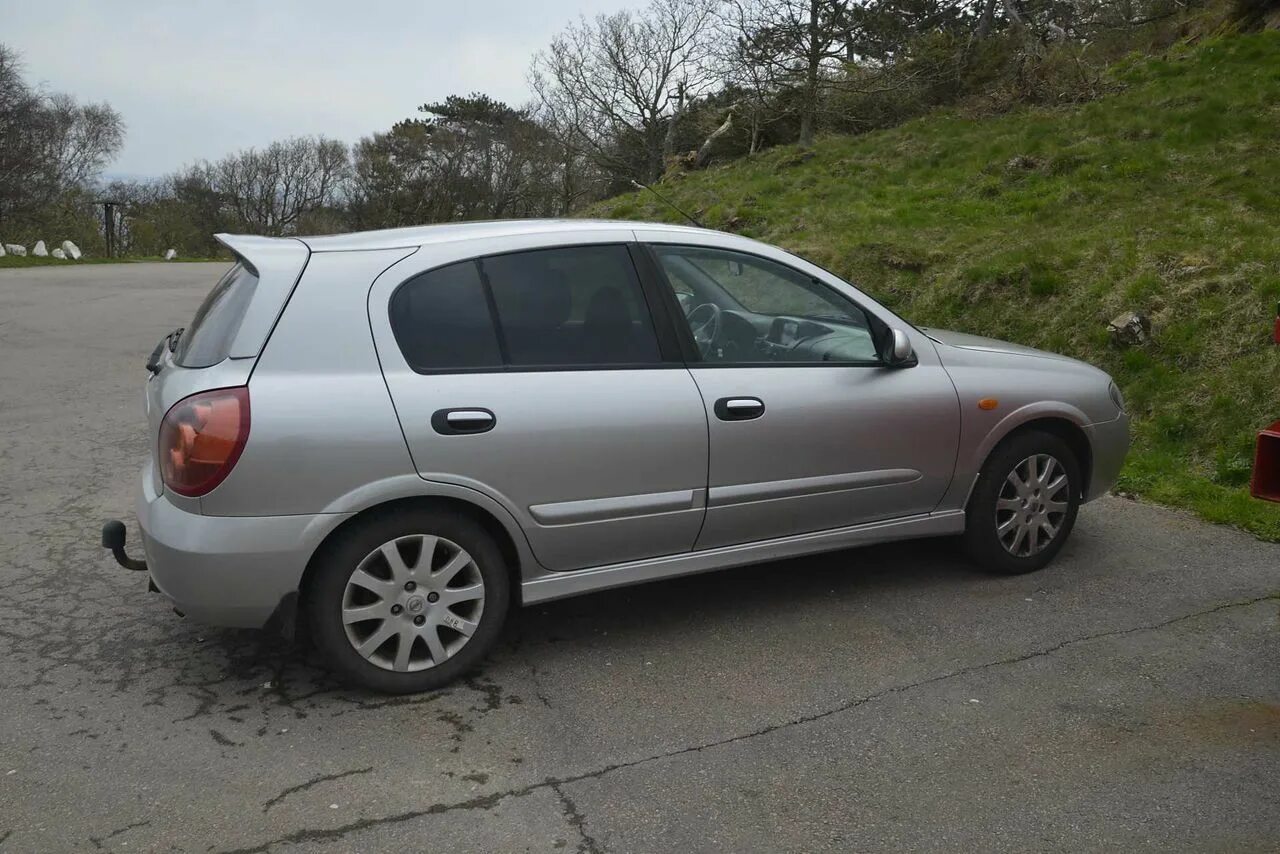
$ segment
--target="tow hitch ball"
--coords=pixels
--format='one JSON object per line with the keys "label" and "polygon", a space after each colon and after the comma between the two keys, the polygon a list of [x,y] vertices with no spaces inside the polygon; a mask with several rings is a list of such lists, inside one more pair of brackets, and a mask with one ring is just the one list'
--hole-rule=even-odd
{"label": "tow hitch ball", "polygon": [[110,520],[103,524],[102,533],[102,546],[111,551],[114,558],[122,567],[135,571],[147,571],[147,565],[145,561],[128,557],[125,551],[127,533],[124,523],[119,520]]}

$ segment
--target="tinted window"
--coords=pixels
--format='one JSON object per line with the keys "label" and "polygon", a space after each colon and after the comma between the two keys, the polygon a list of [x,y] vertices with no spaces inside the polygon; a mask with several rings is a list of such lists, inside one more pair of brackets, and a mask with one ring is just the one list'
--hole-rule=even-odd
{"label": "tinted window", "polygon": [[175,358],[176,364],[191,368],[207,367],[223,361],[229,354],[232,341],[240,326],[258,282],[258,277],[252,269],[241,263],[234,266],[218,281],[198,309],[190,325],[181,336]]}
{"label": "tinted window", "polygon": [[652,321],[629,253],[624,246],[608,245],[541,250],[487,257],[479,263],[493,296],[509,363],[514,366],[553,366],[657,363],[661,360]]}
{"label": "tinted window", "polygon": [[483,285],[475,262],[468,261],[424,273],[405,283],[393,295],[390,306],[390,320],[396,339],[407,362],[414,368],[426,370],[501,367],[502,357]]}

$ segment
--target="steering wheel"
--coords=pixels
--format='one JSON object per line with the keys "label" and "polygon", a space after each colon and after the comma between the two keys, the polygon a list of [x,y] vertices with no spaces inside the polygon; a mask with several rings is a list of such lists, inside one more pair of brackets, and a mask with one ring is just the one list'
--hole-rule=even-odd
{"label": "steering wheel", "polygon": [[[704,358],[709,357],[720,336],[721,330],[721,308],[713,303],[704,303],[697,306],[686,315],[695,342]],[[706,318],[699,318],[700,312]]]}

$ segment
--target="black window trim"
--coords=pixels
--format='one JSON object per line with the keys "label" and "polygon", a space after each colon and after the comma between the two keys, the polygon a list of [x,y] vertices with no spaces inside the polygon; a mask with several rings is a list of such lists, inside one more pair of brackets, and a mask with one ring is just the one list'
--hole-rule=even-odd
{"label": "black window trim", "polygon": [[659,340],[660,345],[666,344],[664,356],[683,368],[699,360],[700,355],[687,323],[682,322],[683,312],[672,288],[656,256],[647,244],[634,242],[629,247],[644,291],[656,324],[665,329]]}
{"label": "black window trim", "polygon": [[481,286],[493,329],[500,359],[504,367],[512,364],[506,338],[506,332],[501,322],[489,275],[484,265],[485,257],[479,257],[470,262],[475,267]]}
{"label": "black window trim", "polygon": [[[854,300],[826,283],[789,265],[766,256],[737,248],[729,249],[717,246],[664,241],[660,242],[645,242],[641,245],[648,257],[653,275],[660,277],[661,290],[666,299],[668,313],[675,311],[682,315],[675,293],[657,256],[656,246],[672,246],[685,249],[702,249],[743,255],[781,266],[807,279],[861,312],[871,326],[873,345],[877,333],[876,326],[888,327],[883,320]],[[843,361],[756,361],[708,362],[703,360],[687,324],[675,322],[671,315],[666,318],[675,325],[687,367],[704,369],[819,367],[824,368],[891,368],[883,356],[875,360]]]}
{"label": "black window trim", "polygon": [[[553,244],[483,253],[454,259],[413,273],[398,284],[388,296],[386,307],[393,340],[405,364],[418,375],[544,373],[582,371],[664,370],[687,368],[681,348],[677,342],[678,327],[666,313],[653,310],[656,300],[660,305],[662,290],[670,291],[664,281],[655,284],[637,262],[638,255],[644,254],[640,244],[633,240]],[[621,247],[626,250],[637,278],[659,349],[659,362],[583,364],[511,365],[489,278],[482,265],[485,259],[535,252],[600,247]],[[467,263],[475,264],[497,339],[502,365],[432,368],[415,365],[405,355],[390,319],[391,306],[400,290],[419,278],[442,269]]]}

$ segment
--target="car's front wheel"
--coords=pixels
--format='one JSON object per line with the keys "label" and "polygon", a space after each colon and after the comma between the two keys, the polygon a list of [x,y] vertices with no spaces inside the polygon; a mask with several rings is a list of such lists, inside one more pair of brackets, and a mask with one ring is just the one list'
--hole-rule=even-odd
{"label": "car's front wheel", "polygon": [[993,451],[980,473],[970,498],[966,513],[965,545],[970,558],[984,569],[1003,574],[1019,574],[1037,570],[1048,564],[1062,548],[1074,525],[1079,505],[1082,484],[1079,463],[1069,445],[1058,436],[1037,430],[1028,430],[1007,439]]}
{"label": "car's front wheel", "polygon": [[474,667],[497,640],[508,608],[510,583],[500,550],[484,528],[468,517],[442,510],[403,509],[372,517],[348,529],[322,554],[306,591],[307,618],[315,644],[326,662],[344,681],[383,692],[410,693],[439,688]]}

